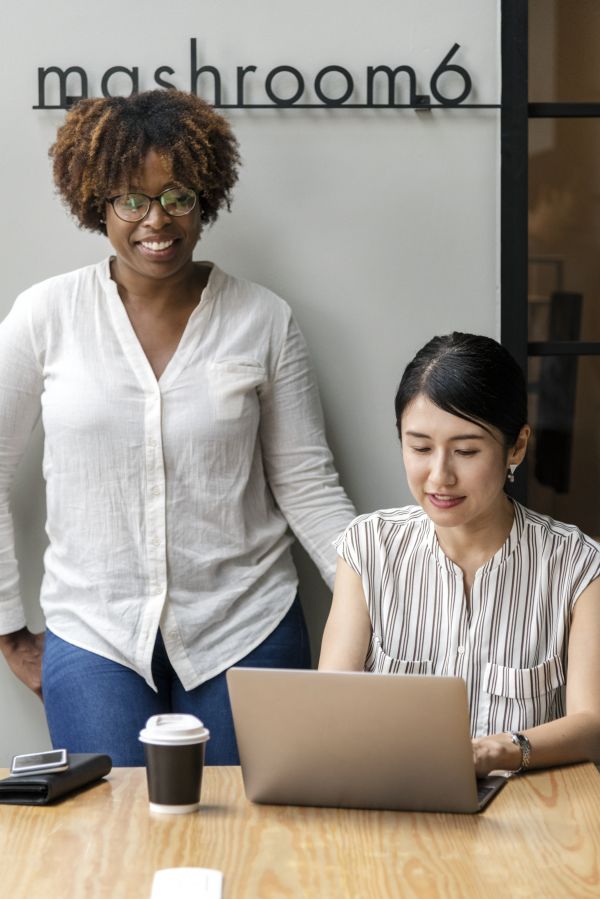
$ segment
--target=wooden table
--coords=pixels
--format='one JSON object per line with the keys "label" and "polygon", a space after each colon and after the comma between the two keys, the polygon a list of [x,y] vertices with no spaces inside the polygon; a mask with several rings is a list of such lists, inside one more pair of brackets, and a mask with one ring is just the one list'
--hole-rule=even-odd
{"label": "wooden table", "polygon": [[265,806],[254,805],[245,800],[239,768],[207,768],[199,813],[182,816],[153,816],[148,811],[144,769],[114,769],[107,781],[56,806],[43,808],[0,806],[0,897],[11,899],[149,899],[154,870],[174,866],[201,866],[221,869],[225,876],[225,899],[384,899],[388,897],[486,897],[561,897],[600,897],[600,775],[592,764],[528,774],[511,780],[483,814],[471,816]]}

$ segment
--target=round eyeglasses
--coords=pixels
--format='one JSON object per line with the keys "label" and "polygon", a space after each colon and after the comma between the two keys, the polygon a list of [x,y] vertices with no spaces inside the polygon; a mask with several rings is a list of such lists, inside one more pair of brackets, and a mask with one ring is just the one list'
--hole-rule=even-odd
{"label": "round eyeglasses", "polygon": [[163,209],[168,215],[176,217],[187,215],[195,208],[197,200],[197,193],[191,189],[174,187],[165,190],[155,196],[150,196],[140,192],[127,193],[107,198],[105,202],[110,203],[116,215],[123,221],[132,222],[141,221],[148,213],[154,200],[158,201]]}

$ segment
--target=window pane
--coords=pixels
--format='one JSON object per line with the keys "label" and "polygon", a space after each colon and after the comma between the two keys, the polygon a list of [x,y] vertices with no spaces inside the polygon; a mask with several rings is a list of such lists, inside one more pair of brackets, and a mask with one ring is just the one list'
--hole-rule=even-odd
{"label": "window pane", "polygon": [[[531,339],[567,339],[600,340],[600,171],[600,119],[563,119],[541,120],[531,119],[529,125],[529,289]],[[570,296],[570,313],[564,310],[562,324],[556,322],[556,304],[564,307],[567,301],[560,297],[565,294]]]}
{"label": "window pane", "polygon": [[529,359],[529,415],[533,433],[527,457],[528,473],[528,504],[531,508],[560,520],[576,524],[585,532],[598,539],[600,535],[600,357],[554,357],[535,358]]}
{"label": "window pane", "polygon": [[598,48],[600,44],[600,3],[596,0],[529,0],[529,99],[533,102],[600,102],[600,70],[598,64]]}

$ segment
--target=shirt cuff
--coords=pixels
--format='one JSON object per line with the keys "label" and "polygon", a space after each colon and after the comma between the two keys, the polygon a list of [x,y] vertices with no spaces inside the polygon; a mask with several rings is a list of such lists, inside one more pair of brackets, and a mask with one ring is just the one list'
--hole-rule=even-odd
{"label": "shirt cuff", "polygon": [[22,604],[19,598],[0,601],[0,635],[5,635],[16,632],[22,629],[26,626],[26,620]]}

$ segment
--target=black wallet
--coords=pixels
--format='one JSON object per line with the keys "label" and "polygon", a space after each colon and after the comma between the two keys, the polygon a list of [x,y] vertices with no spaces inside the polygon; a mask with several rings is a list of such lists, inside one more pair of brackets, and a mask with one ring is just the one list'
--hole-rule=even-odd
{"label": "black wallet", "polygon": [[10,776],[0,781],[0,804],[29,805],[45,805],[65,797],[73,792],[89,786],[111,772],[112,762],[110,756],[103,754],[81,754],[69,754],[69,767],[66,771],[33,775]]}

